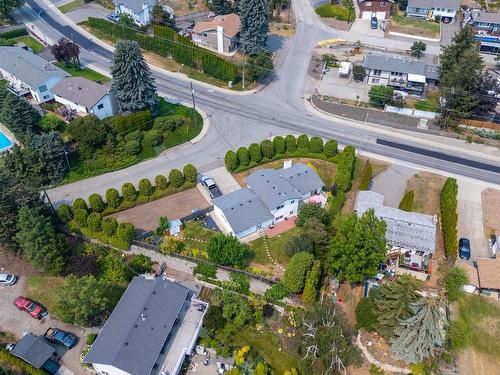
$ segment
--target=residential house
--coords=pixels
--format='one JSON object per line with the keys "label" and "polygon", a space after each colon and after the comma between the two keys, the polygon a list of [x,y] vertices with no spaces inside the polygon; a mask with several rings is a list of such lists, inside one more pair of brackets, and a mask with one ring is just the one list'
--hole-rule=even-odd
{"label": "residential house", "polygon": [[409,212],[384,205],[384,195],[371,191],[358,191],[355,203],[355,211],[359,217],[372,208],[376,217],[383,220],[387,226],[385,238],[389,247],[389,253],[398,254],[400,265],[413,270],[429,272],[430,258],[435,251],[436,237],[436,228],[437,218],[434,216],[413,212]]}
{"label": "residential house", "polygon": [[56,101],[81,114],[95,114],[98,118],[102,119],[115,114],[115,109],[111,97],[109,85],[103,85],[81,77],[67,77],[60,81],[52,88],[52,92]]}
{"label": "residential house", "polygon": [[457,13],[460,8],[460,0],[408,0],[408,4],[406,10],[406,17],[411,18],[434,20],[438,19],[441,23],[443,21],[450,23],[455,22]]}
{"label": "residential house", "polygon": [[370,54],[364,57],[363,66],[367,73],[367,83],[371,85],[379,85],[381,84],[391,86],[396,90],[417,97],[425,97],[427,87],[436,85],[439,80],[439,69],[437,65],[427,64],[425,61],[416,59],[399,56],[375,55]]}
{"label": "residential house", "polygon": [[201,21],[196,23],[192,31],[192,40],[200,46],[214,50],[220,53],[230,53],[236,51],[240,46],[239,42],[240,20],[239,16],[235,14],[228,14],[214,17],[212,20],[206,21]]}
{"label": "residential house", "polygon": [[394,0],[357,0],[359,9],[359,18],[364,19],[370,19],[374,16],[379,20],[388,19],[390,14],[391,8],[394,3]]}
{"label": "residential house", "polygon": [[45,340],[42,336],[36,336],[30,332],[23,335],[21,339],[13,348],[9,348],[10,353],[28,363],[37,369],[42,369],[53,374],[59,368],[59,364],[55,360],[56,351],[53,345]]}
{"label": "residential house", "polygon": [[214,213],[222,224],[225,231],[241,238],[271,226],[281,221],[297,215],[299,209],[302,204],[310,202],[316,203],[322,206],[326,203],[326,196],[321,192],[324,185],[321,179],[315,171],[307,165],[300,163],[292,165],[288,161],[283,169],[275,170],[266,168],[255,171],[246,178],[247,187],[230,193],[214,199]]}
{"label": "residential house", "polygon": [[460,266],[466,271],[468,278],[468,284],[464,286],[464,290],[467,292],[495,298],[500,298],[500,261],[496,258],[475,258],[476,267],[466,263]]}
{"label": "residential house", "polygon": [[20,47],[0,46],[0,78],[7,80],[7,88],[16,95],[21,96],[30,96],[35,102],[41,103],[55,98],[51,90],[57,83],[66,77],[70,76],[68,73],[33,53],[26,50]]}
{"label": "residential house", "polygon": [[496,13],[479,11],[473,11],[469,13],[468,23],[475,29],[477,33],[476,37],[480,43],[480,51],[486,53],[500,54],[500,13]]}
{"label": "residential house", "polygon": [[181,285],[162,278],[148,279],[136,276],[131,282],[84,359],[84,363],[92,364],[98,375],[158,375],[162,374],[177,375],[186,355],[190,355],[194,349],[202,323],[203,317],[207,309],[207,304],[196,300],[193,291]]}
{"label": "residential house", "polygon": [[152,19],[152,9],[155,4],[155,0],[113,0],[115,7],[115,13],[119,15],[126,15],[130,16],[133,21],[139,26],[145,26],[151,23]]}

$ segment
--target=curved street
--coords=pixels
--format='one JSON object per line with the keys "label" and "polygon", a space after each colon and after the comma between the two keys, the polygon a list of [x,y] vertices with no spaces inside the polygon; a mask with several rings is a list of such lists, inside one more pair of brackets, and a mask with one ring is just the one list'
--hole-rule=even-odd
{"label": "curved street", "polygon": [[[49,191],[50,199],[57,205],[80,196],[85,198],[93,192],[103,193],[110,187],[120,188],[124,182],[136,182],[144,177],[153,178],[159,174],[167,174],[170,169],[192,163],[202,172],[222,166],[225,151],[279,134],[307,134],[336,139],[340,144],[352,144],[363,153],[447,173],[500,184],[500,152],[497,148],[475,144],[469,144],[457,139],[401,130],[324,115],[314,110],[306,100],[313,91],[315,82],[308,75],[309,62],[315,45],[323,39],[338,38],[354,41],[363,38],[363,42],[391,49],[408,49],[413,41],[361,36],[353,33],[334,30],[324,25],[316,15],[309,0],[294,0],[293,7],[296,18],[296,32],[294,37],[285,41],[277,56],[275,73],[270,84],[254,93],[234,93],[193,81],[197,106],[207,114],[210,126],[205,136],[195,144],[187,143],[166,151],[158,157],[125,169],[54,188]],[[62,36],[69,37],[82,47],[81,60],[99,70],[108,72],[112,55],[112,48],[87,33],[62,14],[47,0],[27,0],[27,4],[21,11],[23,18],[47,39],[56,40]],[[160,95],[178,98],[187,103],[191,101],[189,80],[176,74],[152,68]],[[429,44],[428,51],[438,53],[440,46]]]}

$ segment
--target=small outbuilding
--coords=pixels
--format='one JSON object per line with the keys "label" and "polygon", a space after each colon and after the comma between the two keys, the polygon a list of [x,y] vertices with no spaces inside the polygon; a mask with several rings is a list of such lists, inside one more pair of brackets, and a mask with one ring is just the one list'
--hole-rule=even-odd
{"label": "small outbuilding", "polygon": [[24,335],[20,341],[10,350],[11,354],[23,360],[38,369],[42,368],[50,373],[54,373],[59,367],[59,365],[51,359],[56,353],[55,348],[41,336],[37,336],[30,332]]}
{"label": "small outbuilding", "polygon": [[177,236],[182,231],[183,227],[182,221],[180,219],[176,219],[169,222],[169,232],[171,236]]}
{"label": "small outbuilding", "polygon": [[351,69],[352,63],[348,62],[341,62],[340,64],[339,71],[339,75],[342,77],[349,77]]}

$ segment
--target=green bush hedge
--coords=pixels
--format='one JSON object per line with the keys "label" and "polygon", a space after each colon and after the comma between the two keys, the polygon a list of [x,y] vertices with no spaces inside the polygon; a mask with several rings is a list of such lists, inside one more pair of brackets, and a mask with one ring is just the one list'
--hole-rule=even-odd
{"label": "green bush hedge", "polygon": [[213,279],[216,277],[217,267],[214,265],[207,263],[203,262],[199,262],[193,270],[193,275],[199,274],[200,275],[208,278]]}
{"label": "green bush hedge", "polygon": [[412,211],[414,204],[414,192],[415,191],[411,190],[405,192],[403,197],[400,202],[398,208],[405,211]]}
{"label": "green bush hedge", "polygon": [[354,171],[355,161],[355,149],[352,145],[347,145],[344,149],[340,155],[338,161],[337,165],[337,169],[335,179],[335,184],[338,191],[347,192],[351,187],[352,180]]}
{"label": "green bush hedge", "polygon": [[291,292],[290,291],[282,282],[278,282],[271,287],[266,290],[264,295],[265,299],[272,302],[275,301],[279,301],[286,297],[290,296]]}
{"label": "green bush hedge", "polygon": [[9,39],[17,38],[19,37],[28,35],[28,32],[26,28],[18,28],[20,29],[16,29],[0,33],[0,38]]}
{"label": "green bush hedge", "polygon": [[354,21],[356,15],[354,9],[349,12],[349,8],[343,5],[322,4],[315,10],[317,14],[321,17],[330,18],[334,18],[338,20],[345,21]]}
{"label": "green bush hedge", "polygon": [[458,221],[457,201],[458,191],[458,185],[456,179],[452,178],[448,178],[445,183],[441,191],[440,197],[441,219],[441,226],[444,238],[445,252],[447,257],[454,261],[456,258],[458,250],[457,225]]}

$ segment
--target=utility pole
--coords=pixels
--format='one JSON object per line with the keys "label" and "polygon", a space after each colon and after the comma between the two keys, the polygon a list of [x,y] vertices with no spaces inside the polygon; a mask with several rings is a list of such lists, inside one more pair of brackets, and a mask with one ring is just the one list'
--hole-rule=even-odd
{"label": "utility pole", "polygon": [[193,109],[196,110],[195,103],[195,99],[193,85],[191,81],[190,83],[191,93],[192,97],[192,101]]}

